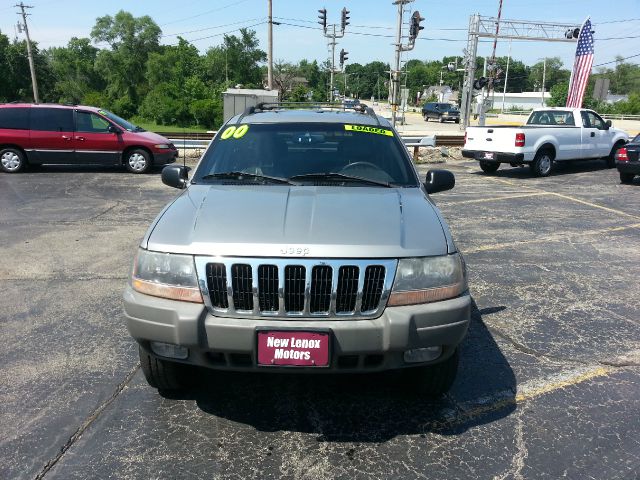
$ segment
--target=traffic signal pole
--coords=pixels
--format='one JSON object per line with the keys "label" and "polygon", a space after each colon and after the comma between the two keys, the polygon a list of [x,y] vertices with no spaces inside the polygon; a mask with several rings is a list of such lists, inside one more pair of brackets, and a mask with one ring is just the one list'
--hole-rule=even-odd
{"label": "traffic signal pole", "polygon": [[324,36],[330,40],[328,45],[331,47],[331,58],[330,83],[328,101],[333,101],[333,96],[334,74],[337,73],[335,66],[335,48],[337,44],[336,39],[344,37],[345,29],[350,22],[348,22],[350,12],[345,8],[342,9],[341,16],[341,26],[339,34],[335,24],[331,25],[332,32],[328,34],[327,31],[327,12],[326,7],[317,11],[321,14],[317,17],[321,20],[317,22],[323,26]]}

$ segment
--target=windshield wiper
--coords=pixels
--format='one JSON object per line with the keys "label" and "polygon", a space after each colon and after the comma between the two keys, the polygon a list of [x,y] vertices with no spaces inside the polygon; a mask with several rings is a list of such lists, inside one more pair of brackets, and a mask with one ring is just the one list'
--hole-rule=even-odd
{"label": "windshield wiper", "polygon": [[209,179],[225,179],[242,180],[246,179],[259,180],[267,180],[275,183],[290,184],[292,183],[285,178],[276,177],[250,173],[237,171],[231,171],[229,172],[221,172],[209,174],[205,175],[201,177],[202,180]]}
{"label": "windshield wiper", "polygon": [[355,182],[392,188],[392,184],[388,182],[375,180],[354,176],[352,176],[336,172],[328,172],[326,173],[314,173],[295,175],[289,178],[290,181],[319,180],[340,181]]}

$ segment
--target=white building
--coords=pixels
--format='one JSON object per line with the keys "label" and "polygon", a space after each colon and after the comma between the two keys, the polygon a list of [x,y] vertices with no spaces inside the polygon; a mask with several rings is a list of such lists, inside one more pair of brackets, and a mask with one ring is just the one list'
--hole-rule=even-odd
{"label": "white building", "polygon": [[518,109],[519,110],[528,110],[541,107],[546,106],[552,95],[548,92],[544,92],[544,105],[543,103],[542,92],[531,92],[511,93],[507,92],[504,97],[504,107],[503,104],[503,93],[495,91],[493,98],[493,109],[508,110]]}

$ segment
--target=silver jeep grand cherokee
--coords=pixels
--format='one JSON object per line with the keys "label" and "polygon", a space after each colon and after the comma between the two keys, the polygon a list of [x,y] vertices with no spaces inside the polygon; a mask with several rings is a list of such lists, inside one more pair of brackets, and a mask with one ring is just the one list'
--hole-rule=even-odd
{"label": "silver jeep grand cherokee", "polygon": [[298,110],[260,104],[229,120],[220,130],[188,179],[189,168],[168,165],[162,172],[163,183],[183,190],[157,217],[143,239],[137,253],[130,282],[123,296],[129,332],[138,341],[142,369],[150,385],[162,389],[181,388],[190,365],[240,371],[325,373],[330,372],[372,372],[399,368],[422,394],[438,396],[449,389],[456,375],[459,347],[470,321],[470,303],[464,262],[453,241],[447,225],[428,195],[454,187],[455,179],[449,171],[431,170],[422,184],[405,147],[389,122],[362,105],[360,111]]}

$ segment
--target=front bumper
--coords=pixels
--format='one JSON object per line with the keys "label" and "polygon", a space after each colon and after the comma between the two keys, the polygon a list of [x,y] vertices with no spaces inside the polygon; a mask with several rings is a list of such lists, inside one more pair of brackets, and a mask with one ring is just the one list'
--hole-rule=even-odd
{"label": "front bumper", "polygon": [[632,173],[640,176],[640,162],[628,161],[630,162],[616,162],[616,166],[619,172],[624,173]]}
{"label": "front bumper", "polygon": [[503,163],[524,163],[524,153],[519,153],[489,152],[494,154],[494,159],[487,159],[483,157],[487,151],[465,150],[463,148],[462,153],[463,157],[467,158],[471,158],[480,161]]}
{"label": "front bumper", "polygon": [[124,295],[124,307],[129,333],[147,350],[149,341],[165,342],[189,347],[189,356],[184,363],[219,369],[246,371],[291,371],[287,368],[259,367],[256,363],[256,329],[267,328],[274,330],[296,328],[301,330],[322,328],[331,332],[332,339],[330,368],[295,368],[315,373],[377,371],[416,366],[404,362],[404,352],[409,349],[443,346],[443,353],[433,364],[449,357],[466,334],[470,319],[471,299],[468,293],[453,299],[421,305],[386,308],[379,318],[367,320],[318,319],[306,320],[276,319],[242,319],[217,317],[210,314],[203,305],[158,298],[139,293],[127,286]]}
{"label": "front bumper", "polygon": [[167,149],[160,152],[153,152],[154,160],[154,164],[159,166],[160,165],[164,165],[174,163],[178,157],[179,154],[177,150]]}

